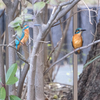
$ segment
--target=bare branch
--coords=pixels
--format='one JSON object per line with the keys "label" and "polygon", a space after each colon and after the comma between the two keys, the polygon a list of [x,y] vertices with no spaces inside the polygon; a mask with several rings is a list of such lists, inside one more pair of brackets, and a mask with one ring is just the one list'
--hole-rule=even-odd
{"label": "bare branch", "polygon": [[3,0],[3,2],[4,2],[6,6],[8,6],[12,4],[11,0]]}
{"label": "bare branch", "polygon": [[67,13],[81,0],[74,0],[73,2],[61,11],[60,11],[58,15],[53,23],[54,24],[55,23]]}
{"label": "bare branch", "polygon": [[[79,10],[71,15],[71,16],[67,18],[67,19],[60,23],[54,24],[56,25],[52,25],[52,27],[57,26],[57,25],[65,23],[66,21],[76,14],[82,11],[85,11],[89,9],[85,9],[83,10]],[[96,13],[96,16],[90,16],[92,17],[96,17],[97,16],[97,12],[94,10],[90,9],[90,11],[92,11]],[[54,23],[55,23],[55,22],[54,21]]]}
{"label": "bare branch", "polygon": [[51,65],[44,73],[44,75],[48,73],[51,68],[53,68],[54,64],[55,65],[64,59],[78,50],[81,50],[89,47],[95,44],[100,42],[100,40],[96,40],[98,41],[95,41],[87,45],[76,49],[67,54],[63,57]]}
{"label": "bare branch", "polygon": [[57,69],[57,70],[53,76],[52,80],[54,81],[57,75],[60,68],[60,64]]}
{"label": "bare branch", "polygon": [[[61,49],[63,43],[68,30],[71,19],[71,16],[67,23],[63,32],[62,35],[61,41],[58,47],[58,52],[56,53],[55,60],[56,61],[60,53]],[[72,11],[71,9],[70,16],[72,15]]]}
{"label": "bare branch", "polygon": [[[61,43],[57,43],[56,47],[54,47],[52,51],[51,51],[47,60],[46,62],[47,64],[52,54],[59,45]],[[61,41],[62,40],[58,41],[61,42]]]}
{"label": "bare branch", "polygon": [[[45,43],[46,44],[50,42],[51,41],[40,41],[38,42]],[[36,42],[36,40],[35,40],[30,37],[30,39],[34,42]],[[29,42],[29,44],[30,44],[30,43]]]}
{"label": "bare branch", "polygon": [[[3,58],[2,47],[0,47],[0,77],[4,85],[5,84],[5,80],[4,67],[4,63]],[[0,43],[2,43],[1,36],[0,37]],[[0,33],[1,35],[1,31],[0,29]]]}
{"label": "bare branch", "polygon": [[23,61],[28,64],[30,63],[25,59],[21,57],[19,52],[17,52],[18,57]]}
{"label": "bare branch", "polygon": [[13,14],[15,12],[18,6],[19,0],[15,0],[15,2],[13,4]]}
{"label": "bare branch", "polygon": [[[46,38],[45,37],[48,33],[47,34],[48,30],[50,30],[53,23],[53,22],[57,16],[59,12],[60,12],[62,7],[65,5],[70,4],[70,6],[73,1],[74,3],[74,0],[70,0],[72,1],[67,2],[63,4],[63,3],[60,4],[54,14],[51,14],[51,16],[47,24],[43,24],[43,23],[40,16],[39,17],[40,13],[38,15],[37,13],[36,20],[36,24],[40,24],[40,26],[38,26],[39,32],[39,33],[36,40],[38,42],[35,42],[33,46],[34,46],[30,57],[30,70],[29,71],[30,75],[29,73],[28,84],[28,93],[27,91],[28,94],[27,99],[29,100],[33,100],[35,98],[34,95],[35,94],[34,91],[35,75],[36,69],[36,63],[37,57],[35,56],[37,52],[39,49],[41,43],[38,41],[42,41]],[[71,8],[66,10],[69,10],[77,3],[75,3],[70,7]],[[81,0],[77,0],[79,1]]]}
{"label": "bare branch", "polygon": [[[4,30],[4,32],[3,35],[4,33],[3,38],[3,42],[1,43],[5,44],[6,39],[5,32]],[[2,46],[2,50],[4,53],[5,49],[4,51],[4,46]],[[2,38],[2,37],[1,36],[1,38]]]}
{"label": "bare branch", "polygon": [[89,20],[90,24],[94,25],[93,24],[91,21],[91,16],[89,7],[88,7],[84,1],[84,0],[81,1],[85,4],[85,5],[87,8],[89,12]]}
{"label": "bare branch", "polygon": [[27,86],[26,86],[22,95],[21,100],[24,100],[25,97],[27,92]]}
{"label": "bare branch", "polygon": [[[16,51],[20,59],[26,63],[22,73],[21,77],[19,81],[17,92],[18,97],[21,97],[22,90],[24,81],[28,71],[30,65],[29,64],[28,60],[24,59],[24,57],[18,52],[14,46],[13,47],[11,43],[13,42],[9,43],[11,44],[6,45],[8,44],[4,44],[3,47],[4,45],[8,47],[8,46],[14,48]],[[0,45],[2,46],[2,44]]]}
{"label": "bare branch", "polygon": [[32,4],[32,0],[26,0],[29,2]]}
{"label": "bare branch", "polygon": [[17,92],[17,96],[20,97],[21,97],[22,90],[24,81],[27,74],[29,68],[29,64],[26,63],[22,72],[21,78],[19,80]]}
{"label": "bare branch", "polygon": [[[70,4],[75,1],[72,0],[70,1],[69,1],[65,3],[61,3],[58,7],[58,8],[53,15],[52,13],[51,16],[47,24],[47,28],[49,25],[50,27],[52,23],[60,11],[62,7],[68,4]],[[55,8],[54,7],[54,9],[55,9]]]}
{"label": "bare branch", "polygon": [[[75,1],[70,1],[66,3],[67,5],[67,3],[71,5],[69,5],[61,11],[61,9],[63,5],[62,2],[59,7],[58,5],[58,7],[54,14],[52,15],[51,16],[43,31],[44,35],[45,34],[43,38],[44,40],[45,38],[50,30],[50,29],[52,26],[53,25],[62,17],[72,9],[72,7],[73,7],[81,0],[73,0]],[[65,5],[65,4],[64,3],[64,5]]]}
{"label": "bare branch", "polygon": [[[35,77],[36,65],[37,56],[35,56],[39,49],[41,43],[40,42],[42,39],[42,35],[44,35],[40,32],[42,32],[42,28],[40,25],[39,29],[39,33],[36,39],[36,42],[34,43],[32,52],[30,56],[30,68],[29,73],[30,73],[28,77],[28,92],[27,92],[29,95],[27,97],[28,100],[33,100],[34,99],[34,90],[35,86],[34,88],[35,81]],[[39,13],[36,17],[36,21],[40,24],[42,24],[43,23],[40,16],[39,17]],[[31,95],[32,93],[33,95]]]}

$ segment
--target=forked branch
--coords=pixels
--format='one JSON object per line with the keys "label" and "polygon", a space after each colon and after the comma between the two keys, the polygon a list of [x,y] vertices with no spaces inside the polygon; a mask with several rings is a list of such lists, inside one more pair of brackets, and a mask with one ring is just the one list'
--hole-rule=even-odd
{"label": "forked branch", "polygon": [[44,73],[44,75],[48,73],[50,70],[51,69],[52,69],[54,65],[55,65],[70,55],[79,50],[81,50],[89,47],[95,44],[100,42],[100,40],[96,40],[98,41],[95,41],[87,45],[76,49],[67,54],[63,57],[51,65]]}

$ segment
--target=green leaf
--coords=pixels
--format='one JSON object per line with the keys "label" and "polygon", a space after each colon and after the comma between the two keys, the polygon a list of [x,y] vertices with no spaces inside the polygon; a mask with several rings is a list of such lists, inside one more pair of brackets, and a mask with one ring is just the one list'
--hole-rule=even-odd
{"label": "green leaf", "polygon": [[34,16],[31,14],[26,14],[18,16],[20,17],[22,21],[32,21],[33,18],[34,20]]}
{"label": "green leaf", "polygon": [[47,44],[48,47],[52,46],[52,44]]}
{"label": "green leaf", "polygon": [[85,64],[83,68],[84,68],[93,62],[99,58],[100,58],[100,56],[98,56],[93,59],[89,61]]}
{"label": "green leaf", "polygon": [[12,27],[12,28],[20,26],[20,24],[19,23],[15,23],[15,21],[13,21],[9,23],[8,27]]}
{"label": "green leaf", "polygon": [[18,78],[13,76],[15,75],[15,74],[17,70],[17,64],[15,63],[16,64],[12,64],[10,68],[8,70],[6,76],[6,83],[7,85],[11,85],[17,82],[18,80]]}
{"label": "green leaf", "polygon": [[10,100],[21,100],[19,97],[12,95],[10,95]]}
{"label": "green leaf", "polygon": [[25,9],[21,12],[21,15],[23,15],[27,14],[28,11],[27,8]]}
{"label": "green leaf", "polygon": [[50,60],[52,60],[52,57],[50,57]]}
{"label": "green leaf", "polygon": [[22,28],[20,26],[13,29],[15,30],[17,35],[20,37],[21,37],[22,33]]}
{"label": "green leaf", "polygon": [[59,96],[55,95],[54,94],[53,99],[58,99],[58,97]]}
{"label": "green leaf", "polygon": [[46,3],[44,2],[37,2],[33,5],[33,9],[35,13],[36,12],[39,13],[45,6]]}
{"label": "green leaf", "polygon": [[81,54],[84,56],[86,56],[86,54],[84,53]]}
{"label": "green leaf", "polygon": [[50,5],[56,6],[63,2],[67,1],[65,0],[50,0]]}
{"label": "green leaf", "polygon": [[5,100],[6,94],[5,88],[3,87],[1,87],[0,90],[0,100]]}
{"label": "green leaf", "polygon": [[9,23],[8,27],[12,27],[13,28],[21,26],[19,25],[22,24],[22,19],[19,17],[18,16],[15,20]]}
{"label": "green leaf", "polygon": [[46,4],[49,4],[51,2],[48,0],[46,2]]}
{"label": "green leaf", "polygon": [[55,0],[50,0],[50,5],[56,6],[57,4],[58,6],[58,2]]}
{"label": "green leaf", "polygon": [[73,80],[69,79],[69,83],[70,82]]}
{"label": "green leaf", "polygon": [[80,72],[78,72],[78,77],[80,74]]}
{"label": "green leaf", "polygon": [[24,16],[26,22],[27,21],[33,21],[31,20],[35,18],[33,16],[32,14],[25,14],[25,18]]}

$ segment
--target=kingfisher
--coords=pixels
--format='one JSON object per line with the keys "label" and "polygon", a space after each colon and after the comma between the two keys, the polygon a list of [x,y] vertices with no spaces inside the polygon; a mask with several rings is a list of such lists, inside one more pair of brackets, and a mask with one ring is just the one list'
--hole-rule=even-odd
{"label": "kingfisher", "polygon": [[27,40],[28,42],[29,36],[29,26],[25,24],[22,30],[22,34],[21,37],[16,36],[17,39],[15,39],[15,45],[17,50],[19,50],[20,46],[26,44]]}
{"label": "kingfisher", "polygon": [[[83,42],[82,35],[81,35],[83,31],[87,31],[86,30],[81,28],[77,28],[73,37],[72,38],[72,45],[74,49],[78,48],[83,46]],[[82,52],[79,50],[74,53],[79,54]]]}

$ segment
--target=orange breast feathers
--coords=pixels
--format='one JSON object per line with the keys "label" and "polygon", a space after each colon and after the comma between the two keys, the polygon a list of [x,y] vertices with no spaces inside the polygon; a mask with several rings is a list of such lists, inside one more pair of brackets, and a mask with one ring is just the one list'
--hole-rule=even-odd
{"label": "orange breast feathers", "polygon": [[22,40],[20,41],[24,44],[26,44],[27,40],[28,42],[29,36],[29,29],[28,28],[24,30],[25,34]]}
{"label": "orange breast feathers", "polygon": [[[72,44],[74,48],[75,49],[81,47],[82,47],[83,43],[83,40],[81,34],[75,34],[72,39]],[[80,53],[80,50],[76,51],[79,53]]]}
{"label": "orange breast feathers", "polygon": [[[17,50],[19,50],[20,47],[22,44],[26,44],[26,42],[28,41],[29,38],[29,28],[28,28],[24,30],[24,37],[22,38],[21,43],[19,43],[18,48]],[[21,43],[23,43],[21,44]]]}

